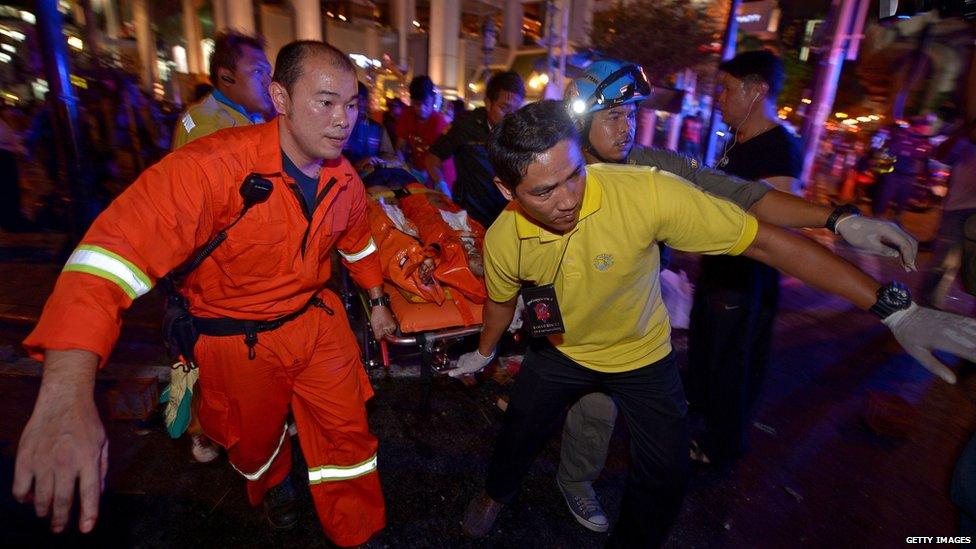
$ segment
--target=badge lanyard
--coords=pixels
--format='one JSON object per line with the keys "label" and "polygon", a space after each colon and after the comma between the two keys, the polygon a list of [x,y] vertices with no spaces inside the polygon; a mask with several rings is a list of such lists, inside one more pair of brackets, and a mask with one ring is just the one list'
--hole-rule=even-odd
{"label": "badge lanyard", "polygon": [[[525,319],[529,334],[533,337],[539,337],[564,333],[565,329],[554,287],[554,282],[558,278],[566,254],[575,231],[567,237],[558,263],[556,272],[551,283],[522,288],[520,292],[525,306]],[[517,277],[521,281],[521,266],[522,242],[520,238],[517,260]]]}

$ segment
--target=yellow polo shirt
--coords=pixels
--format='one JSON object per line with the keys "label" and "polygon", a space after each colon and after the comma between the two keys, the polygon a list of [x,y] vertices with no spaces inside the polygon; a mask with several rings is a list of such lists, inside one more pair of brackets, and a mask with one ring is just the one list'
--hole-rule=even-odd
{"label": "yellow polo shirt", "polygon": [[523,283],[529,285],[554,283],[566,333],[548,337],[561,352],[587,368],[604,372],[625,372],[656,362],[671,353],[670,327],[659,284],[659,241],[675,249],[695,253],[739,255],[754,241],[758,228],[757,221],[734,204],[703,193],[679,177],[649,167],[609,164],[586,166],[586,183],[579,222],[573,230],[563,235],[551,233],[522,213],[514,201],[489,228],[484,243],[485,277],[489,298],[501,303],[517,295]]}
{"label": "yellow polo shirt", "polygon": [[243,114],[216,99],[212,92],[199,102],[192,105],[180,116],[174,129],[171,150],[175,150],[181,146],[198,138],[209,135],[221,129],[232,127],[251,125],[252,121]]}

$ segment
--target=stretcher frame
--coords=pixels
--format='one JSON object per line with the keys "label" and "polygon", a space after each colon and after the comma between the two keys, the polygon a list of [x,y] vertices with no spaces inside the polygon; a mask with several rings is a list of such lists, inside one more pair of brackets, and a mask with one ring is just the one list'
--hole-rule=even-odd
{"label": "stretcher frame", "polygon": [[[342,282],[347,312],[351,314],[357,300],[362,309],[361,334],[363,361],[366,368],[371,369],[381,366],[388,371],[390,366],[389,353],[389,346],[412,347],[416,346],[421,353],[420,376],[422,387],[424,410],[428,408],[430,392],[434,375],[446,373],[450,368],[446,353],[446,349],[452,342],[481,332],[482,322],[466,325],[454,325],[406,333],[402,331],[400,319],[397,315],[397,302],[391,303],[391,310],[397,320],[397,333],[377,342],[374,336],[369,322],[370,310],[365,292],[359,289],[354,298],[351,288],[348,270],[343,268]],[[384,279],[384,291],[391,294],[397,291],[390,281]],[[375,356],[374,347],[379,347],[379,357]],[[433,304],[424,303],[428,306]]]}
{"label": "stretcher frame", "polygon": [[[342,280],[345,306],[349,314],[358,304],[362,312],[359,329],[361,337],[364,366],[368,369],[383,367],[387,372],[391,365],[389,357],[388,346],[415,347],[420,351],[420,379],[422,387],[422,406],[424,410],[429,409],[429,401],[434,375],[446,374],[450,370],[446,349],[452,342],[481,333],[482,323],[465,326],[452,326],[436,329],[405,333],[401,331],[399,321],[396,334],[389,336],[382,341],[377,341],[373,334],[369,320],[369,309],[364,290],[352,292],[347,269],[342,268]],[[379,357],[374,351],[375,347],[380,349]]]}

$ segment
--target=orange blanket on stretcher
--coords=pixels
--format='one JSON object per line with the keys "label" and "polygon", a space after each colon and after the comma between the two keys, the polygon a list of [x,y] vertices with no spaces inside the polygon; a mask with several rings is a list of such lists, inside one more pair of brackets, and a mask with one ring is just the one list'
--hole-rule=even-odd
{"label": "orange blanket on stretcher", "polygon": [[[383,187],[371,187],[368,213],[374,241],[378,247],[384,277],[398,288],[409,302],[425,302],[440,305],[451,295],[464,298],[475,303],[483,303],[486,297],[483,275],[482,253],[484,229],[444,195],[427,189],[421,185],[410,184],[395,193]],[[463,315],[467,325],[472,318],[468,315]]]}

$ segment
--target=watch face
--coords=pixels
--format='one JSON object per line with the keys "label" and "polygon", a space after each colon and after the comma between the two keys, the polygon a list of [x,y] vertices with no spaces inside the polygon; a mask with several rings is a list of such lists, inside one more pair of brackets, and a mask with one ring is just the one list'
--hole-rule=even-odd
{"label": "watch face", "polygon": [[898,282],[893,282],[878,289],[877,294],[877,302],[868,310],[883,320],[895,312],[907,309],[911,306],[911,294],[907,287],[903,284]]}
{"label": "watch face", "polygon": [[900,283],[896,282],[883,287],[879,300],[883,300],[885,304],[899,309],[906,308],[911,304],[911,295],[907,287]]}

